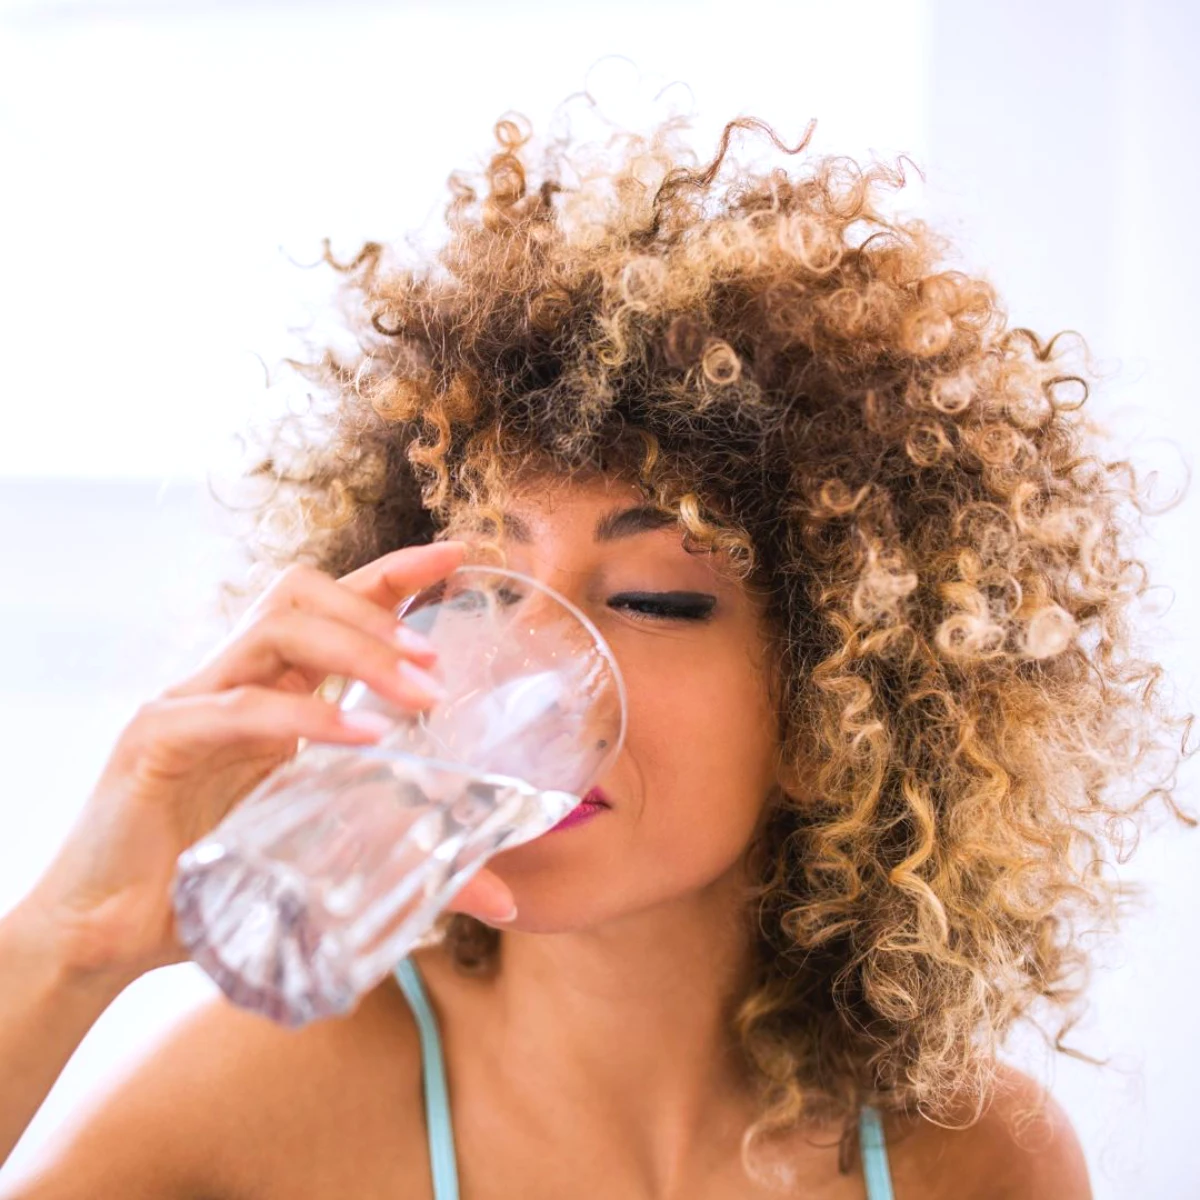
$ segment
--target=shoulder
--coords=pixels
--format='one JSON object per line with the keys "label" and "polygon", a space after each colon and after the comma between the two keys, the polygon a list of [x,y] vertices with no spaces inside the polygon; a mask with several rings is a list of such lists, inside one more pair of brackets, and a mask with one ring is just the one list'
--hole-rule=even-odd
{"label": "shoulder", "polygon": [[218,995],[184,1015],[71,1114],[32,1167],[34,1186],[15,1194],[22,1197],[76,1195],[90,1180],[100,1194],[183,1196],[289,1195],[318,1179],[345,1172],[339,1161],[396,1173],[407,1162],[423,1163],[419,1036],[404,998],[390,979],[365,997],[352,1013],[292,1030],[238,1008]]}
{"label": "shoulder", "polygon": [[897,1196],[957,1197],[965,1194],[983,1200],[1091,1200],[1092,1195],[1085,1158],[1076,1132],[1062,1106],[1032,1077],[1008,1065],[998,1071],[997,1087],[986,1109],[975,1122],[964,1128],[944,1128],[923,1120],[889,1121],[886,1125],[893,1178]]}

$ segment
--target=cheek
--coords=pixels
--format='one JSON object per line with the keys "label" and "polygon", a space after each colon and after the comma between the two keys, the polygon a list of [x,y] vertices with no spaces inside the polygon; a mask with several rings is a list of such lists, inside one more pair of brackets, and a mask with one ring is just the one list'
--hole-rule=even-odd
{"label": "cheek", "polygon": [[637,768],[646,806],[638,827],[647,844],[661,846],[666,841],[681,848],[679,857],[697,863],[736,857],[748,842],[773,777],[774,739],[761,677],[742,657],[732,653],[727,660],[706,659],[701,670],[679,670],[631,689],[629,752]]}

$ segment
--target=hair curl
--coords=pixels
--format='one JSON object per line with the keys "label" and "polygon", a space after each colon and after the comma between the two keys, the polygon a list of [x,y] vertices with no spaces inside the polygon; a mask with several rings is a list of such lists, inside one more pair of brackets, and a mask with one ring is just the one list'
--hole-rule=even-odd
{"label": "hair curl", "polygon": [[[508,485],[530,471],[621,473],[682,521],[690,544],[722,550],[736,575],[761,590],[776,657],[780,755],[795,784],[772,796],[749,854],[756,880],[749,907],[758,978],[733,1019],[762,1107],[742,1146],[810,1118],[852,1120],[864,1102],[945,1121],[964,1094],[979,1111],[995,1076],[997,1050],[1014,1022],[1046,1008],[1058,1022],[1050,1044],[1070,1054],[1062,1038],[1079,1019],[1089,960],[1081,935],[1114,922],[1130,889],[1111,878],[1154,799],[1191,825],[1172,797],[1192,718],[1174,715],[1161,697],[1162,667],[1135,654],[1130,604],[1150,586],[1128,543],[1146,508],[1130,462],[1104,460],[1080,411],[1090,389],[1083,371],[1064,368],[1065,341],[1010,327],[990,284],[945,266],[946,242],[919,220],[887,220],[879,193],[904,185],[903,166],[810,157],[802,170],[721,175],[735,130],[761,131],[790,156],[806,149],[814,126],[790,149],[759,119],[729,121],[713,160],[700,166],[679,139],[684,118],[615,139],[617,162],[554,145],[534,173],[525,118],[503,117],[483,180],[452,173],[445,245],[407,266],[374,241],[340,264],[324,242],[324,261],[338,270],[353,352],[322,344],[289,364],[315,385],[307,427],[294,416],[273,424],[269,449],[246,476],[268,481],[247,546],[261,585],[272,571],[300,558],[338,576],[394,548],[443,536],[496,508]],[[463,969],[485,969],[502,935],[460,913],[438,927]]]}

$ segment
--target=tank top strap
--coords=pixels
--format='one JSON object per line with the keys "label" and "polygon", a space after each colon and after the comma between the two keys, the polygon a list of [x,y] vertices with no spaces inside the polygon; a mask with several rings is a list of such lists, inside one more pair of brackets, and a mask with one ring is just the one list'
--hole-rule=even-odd
{"label": "tank top strap", "polygon": [[[423,1089],[434,1195],[434,1200],[458,1200],[459,1194],[455,1151],[442,1046],[435,1015],[430,1005],[417,968],[411,958],[404,958],[394,969],[394,974],[412,1009],[417,1023],[421,1045]],[[865,1105],[860,1114],[859,1127],[861,1156],[868,1200],[894,1200],[884,1134],[878,1111]]]}
{"label": "tank top strap", "polygon": [[430,1005],[417,968],[411,958],[405,957],[394,969],[394,974],[412,1009],[418,1026],[421,1047],[423,1088],[434,1196],[434,1200],[458,1200],[459,1194],[455,1151],[442,1046],[435,1015]]}
{"label": "tank top strap", "polygon": [[870,1106],[864,1106],[860,1112],[859,1128],[861,1156],[868,1200],[894,1200],[884,1132],[878,1111]]}

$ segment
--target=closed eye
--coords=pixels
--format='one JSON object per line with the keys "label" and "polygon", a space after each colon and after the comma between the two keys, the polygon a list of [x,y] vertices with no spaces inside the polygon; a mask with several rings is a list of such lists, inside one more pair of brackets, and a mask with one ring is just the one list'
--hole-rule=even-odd
{"label": "closed eye", "polygon": [[655,593],[626,593],[613,597],[609,602],[611,607],[624,610],[637,619],[702,621],[710,617],[715,606],[716,596],[703,593],[676,592]]}

